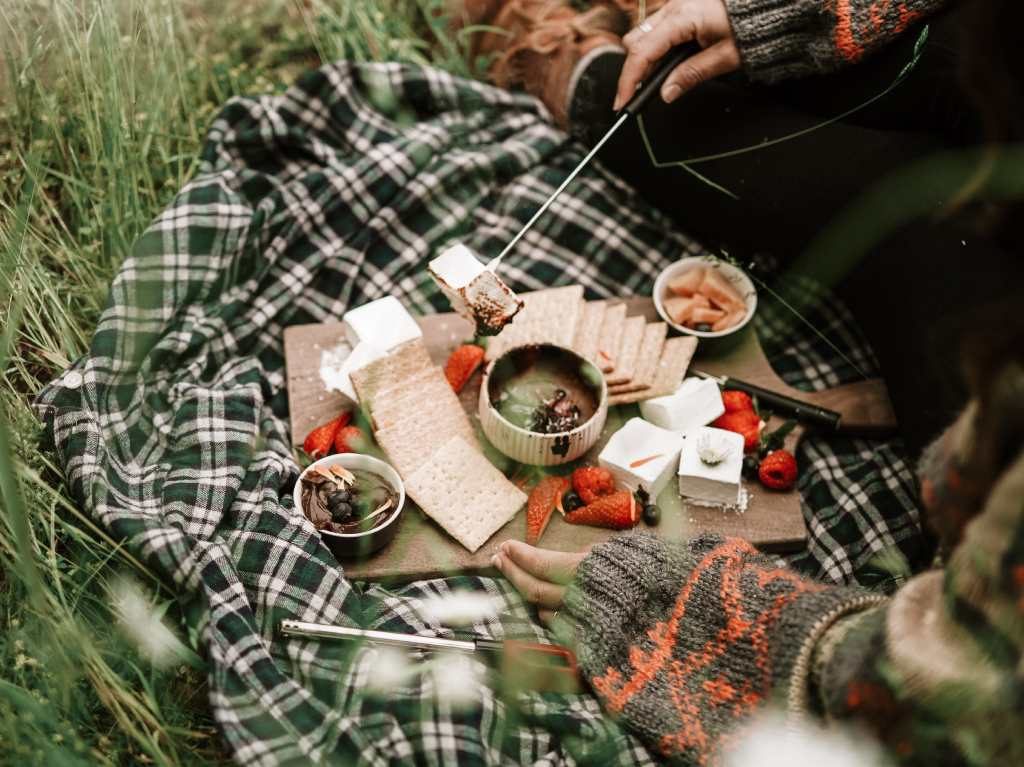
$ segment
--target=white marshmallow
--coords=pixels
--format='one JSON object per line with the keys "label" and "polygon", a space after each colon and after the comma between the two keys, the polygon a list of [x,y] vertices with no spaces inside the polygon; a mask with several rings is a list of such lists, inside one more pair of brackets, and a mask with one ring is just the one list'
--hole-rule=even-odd
{"label": "white marshmallow", "polygon": [[725,412],[724,404],[718,385],[714,380],[692,377],[684,380],[678,389],[672,394],[647,400],[640,402],[640,410],[645,419],[662,428],[680,432],[709,424]]}
{"label": "white marshmallow", "polygon": [[677,465],[683,440],[680,434],[657,427],[640,418],[632,418],[612,436],[598,457],[599,465],[609,470],[619,482],[634,492],[642,486],[648,493],[653,501],[666,485]]}
{"label": "white marshmallow", "polygon": [[350,345],[354,348],[363,342],[369,342],[387,352],[404,343],[422,337],[422,332],[416,321],[394,296],[387,296],[346,312],[343,318],[346,337]]}
{"label": "white marshmallow", "polygon": [[[741,482],[744,438],[738,433],[710,427],[699,427],[685,432],[678,473],[680,493],[685,500],[692,500],[707,505],[738,506],[742,505]],[[712,464],[702,458],[702,453],[707,459],[716,456],[722,460]]]}
{"label": "white marshmallow", "polygon": [[475,323],[477,335],[494,335],[510,322],[522,306],[522,302],[500,278],[487,268],[470,249],[460,243],[448,248],[428,264],[428,271],[458,314]]}
{"label": "white marshmallow", "polygon": [[358,405],[358,399],[350,378],[351,373],[387,355],[386,351],[372,343],[363,341],[349,351],[347,346],[337,347],[322,352],[321,357],[320,375],[327,391],[339,391],[354,405]]}

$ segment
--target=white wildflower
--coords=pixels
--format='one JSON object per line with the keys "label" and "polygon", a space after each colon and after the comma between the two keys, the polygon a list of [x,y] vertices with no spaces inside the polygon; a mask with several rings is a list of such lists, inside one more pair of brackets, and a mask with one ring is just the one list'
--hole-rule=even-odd
{"label": "white wildflower", "polygon": [[827,765],[831,767],[881,767],[890,763],[875,740],[865,732],[835,725],[826,728],[808,719],[787,719],[777,712],[767,712],[756,717],[739,732],[735,744],[724,756],[724,767],[792,767],[796,765]]}
{"label": "white wildflower", "polygon": [[428,622],[449,626],[465,626],[495,618],[501,608],[501,601],[492,596],[481,592],[458,590],[449,595],[427,598],[421,604],[421,615]]}
{"label": "white wildflower", "polygon": [[125,636],[136,646],[140,654],[158,668],[164,668],[174,663],[179,663],[189,654],[186,648],[174,633],[164,622],[140,587],[134,582],[128,579],[120,579],[112,585],[111,592],[120,627]]}

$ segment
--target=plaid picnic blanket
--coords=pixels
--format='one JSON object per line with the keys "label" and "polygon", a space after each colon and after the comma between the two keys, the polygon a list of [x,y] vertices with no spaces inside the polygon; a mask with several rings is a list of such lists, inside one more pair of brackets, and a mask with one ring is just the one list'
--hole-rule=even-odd
{"label": "plaid picnic blanket", "polygon": [[[595,697],[503,693],[475,660],[438,659],[409,664],[378,650],[280,638],[275,627],[284,618],[452,636],[443,607],[473,601],[472,631],[489,636],[551,640],[504,581],[465,576],[392,588],[350,582],[291,500],[298,469],[289,441],[282,336],[286,326],[338,318],[346,308],[391,293],[420,314],[448,309],[424,271],[427,257],[457,239],[485,254],[495,254],[582,156],[580,147],[551,125],[538,102],[437,71],[395,64],[356,65],[340,61],[308,74],[283,95],[232,99],[215,119],[202,152],[201,171],[141,237],[116,278],[88,353],[40,393],[37,404],[73,495],[95,520],[169,581],[194,621],[208,663],[211,705],[239,764],[393,763],[629,764],[653,761],[637,740],[603,715]],[[646,293],[664,264],[702,249],[645,206],[633,192],[594,164],[552,207],[505,262],[504,276],[518,291],[581,282],[590,297]],[[917,532],[910,473],[893,444],[806,439],[801,456],[811,547],[795,561],[805,570],[837,582],[854,580],[875,554],[889,547],[912,547]],[[812,388],[839,383],[853,374],[831,350],[814,340],[774,337],[775,311],[767,305],[757,325],[787,381]],[[850,349],[860,365],[871,366],[870,356],[842,309],[825,301],[812,320]]]}

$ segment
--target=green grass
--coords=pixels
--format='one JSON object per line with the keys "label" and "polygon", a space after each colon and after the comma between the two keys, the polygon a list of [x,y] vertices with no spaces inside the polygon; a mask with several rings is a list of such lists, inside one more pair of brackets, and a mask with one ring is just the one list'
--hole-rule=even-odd
{"label": "green grass", "polygon": [[[244,0],[6,0],[0,7],[0,41],[5,55],[0,77],[0,572],[0,752],[8,764],[202,763],[223,761],[228,757],[208,710],[204,667],[192,638],[184,635],[174,599],[158,579],[83,514],[68,497],[53,456],[39,444],[40,428],[29,406],[32,395],[86,350],[110,281],[137,236],[193,173],[205,128],[221,103],[233,95],[281,90],[301,71],[337,57],[428,62],[464,74],[469,73],[457,41],[444,34],[438,0],[351,0],[252,3]],[[158,656],[130,638],[119,619],[125,609],[142,609],[181,638],[167,640]]]}

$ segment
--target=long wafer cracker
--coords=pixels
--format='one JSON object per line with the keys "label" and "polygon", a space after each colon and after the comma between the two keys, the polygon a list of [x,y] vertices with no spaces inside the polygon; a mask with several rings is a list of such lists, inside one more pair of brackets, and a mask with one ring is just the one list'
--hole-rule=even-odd
{"label": "long wafer cracker", "polygon": [[432,408],[429,422],[423,418],[421,413],[417,422],[408,419],[377,430],[374,435],[377,443],[386,454],[390,463],[394,466],[401,476],[406,479],[416,472],[439,448],[439,444],[433,437],[440,433],[446,437],[459,436],[474,450],[480,449],[473,428],[461,407],[457,413],[446,408],[435,412]]}
{"label": "long wafer cracker", "polygon": [[619,353],[622,331],[626,313],[626,304],[615,304],[607,307],[603,317],[595,360],[598,365],[604,373],[611,373],[615,366],[615,359]]}
{"label": "long wafer cracker", "polygon": [[670,394],[676,391],[681,383],[698,344],[697,338],[686,336],[667,339],[664,344],[653,384],[645,389],[616,394],[610,393],[609,405],[625,404]]}
{"label": "long wafer cracker", "polygon": [[649,388],[653,382],[660,358],[667,331],[667,325],[662,322],[646,324],[633,377],[629,383],[609,387],[609,394],[617,394]]}
{"label": "long wafer cracker", "polygon": [[607,376],[607,381],[610,386],[620,385],[629,383],[633,380],[645,330],[646,320],[642,317],[627,317],[624,322],[621,337],[618,356],[615,362],[615,367],[613,372]]}
{"label": "long wafer cracker", "polygon": [[596,356],[603,318],[608,304],[604,301],[585,302],[573,346],[574,350],[584,358],[596,363]]}
{"label": "long wafer cracker", "polygon": [[496,336],[488,342],[486,359],[494,359],[510,348],[527,343],[550,343],[568,348],[572,347],[583,310],[583,287],[574,285],[521,294],[524,306],[510,323]]}
{"label": "long wafer cracker", "polygon": [[361,405],[372,407],[373,398],[384,390],[395,386],[419,373],[436,368],[427,351],[422,339],[416,339],[402,345],[387,355],[351,373],[350,378]]}
{"label": "long wafer cracker", "polygon": [[405,481],[406,491],[424,512],[471,552],[475,552],[498,530],[513,518],[526,501],[526,495],[502,475],[483,455],[472,448],[460,437],[454,437],[441,447],[411,475]]}

